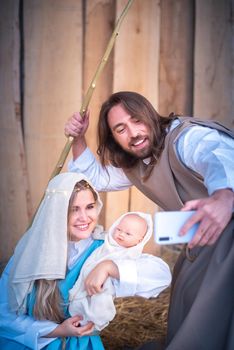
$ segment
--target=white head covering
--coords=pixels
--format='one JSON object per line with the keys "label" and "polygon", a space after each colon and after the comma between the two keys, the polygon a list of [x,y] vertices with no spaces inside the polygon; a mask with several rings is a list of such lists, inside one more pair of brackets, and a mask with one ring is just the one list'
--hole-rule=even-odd
{"label": "white head covering", "polygon": [[[34,281],[38,279],[65,279],[67,260],[67,223],[69,199],[76,183],[82,180],[86,180],[94,190],[93,186],[90,182],[83,174],[71,173],[61,173],[53,178],[49,183],[42,201],[31,226],[23,236],[17,245],[14,254],[12,267],[9,279],[9,303],[12,311],[18,311],[25,312],[26,304],[26,296],[31,291]],[[97,204],[98,215],[102,207],[102,203],[98,193],[95,191],[98,197]]]}

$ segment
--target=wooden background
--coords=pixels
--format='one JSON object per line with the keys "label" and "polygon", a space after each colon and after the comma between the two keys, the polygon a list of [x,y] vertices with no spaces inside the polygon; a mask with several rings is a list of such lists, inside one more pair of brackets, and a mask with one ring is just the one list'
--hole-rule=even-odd
{"label": "wooden background", "polygon": [[[120,0],[0,0],[0,7],[0,150],[1,177],[0,186],[0,262],[3,267],[12,253],[16,243],[29,224],[31,216],[35,211],[51,174],[66,141],[63,130],[65,122],[72,113],[80,109],[83,95],[86,91],[111,34],[115,23],[127,1]],[[165,115],[172,112],[218,120],[233,128],[234,90],[233,66],[234,58],[234,27],[233,22],[234,0],[135,0],[122,25],[112,54],[99,80],[90,105],[91,115],[91,124],[87,136],[90,149],[96,150],[96,128],[98,113],[101,103],[113,92],[120,90],[134,90],[146,96],[160,113]],[[153,213],[158,208],[134,188],[128,191],[102,194],[105,205],[101,221],[107,228],[119,215],[128,210],[141,210]]]}

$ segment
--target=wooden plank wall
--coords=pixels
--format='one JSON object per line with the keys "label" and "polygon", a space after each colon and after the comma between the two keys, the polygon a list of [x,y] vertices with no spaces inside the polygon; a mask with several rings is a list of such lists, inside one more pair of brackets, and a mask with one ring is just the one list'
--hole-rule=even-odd
{"label": "wooden plank wall", "polygon": [[0,31],[0,110],[0,130],[1,134],[0,141],[0,160],[1,168],[0,195],[1,199],[0,204],[0,269],[7,261],[12,252],[21,232],[26,229],[31,211],[28,184],[28,178],[26,168],[22,134],[21,115],[19,84],[19,60],[20,56],[19,43],[19,1],[10,0],[1,2]]}
{"label": "wooden plank wall", "polygon": [[[0,66],[1,78],[0,85],[1,113],[0,125],[1,135],[1,179],[0,183],[1,205],[0,219],[1,241],[1,263],[5,262],[11,254],[16,242],[21,236],[38,204],[65,142],[63,131],[64,123],[73,112],[80,109],[82,98],[96,69],[113,29],[115,22],[128,0],[24,0],[21,16],[19,9],[19,0],[1,0],[2,15],[0,19]],[[88,144],[92,150],[96,152],[96,126],[101,103],[113,92],[120,90],[134,90],[146,96],[160,113],[164,115],[173,112],[218,119],[230,126],[234,125],[233,116],[234,99],[233,64],[234,53],[233,36],[233,0],[135,0],[123,23],[113,51],[98,83],[90,105],[91,115],[91,123],[88,133]],[[146,210],[152,213],[159,208],[134,188],[128,191],[102,194],[105,205],[100,222],[107,227],[125,210]],[[24,60],[20,70],[20,41]],[[19,114],[19,105],[23,103],[23,115]],[[20,101],[20,81],[22,97]],[[20,18],[22,25],[18,27]]]}

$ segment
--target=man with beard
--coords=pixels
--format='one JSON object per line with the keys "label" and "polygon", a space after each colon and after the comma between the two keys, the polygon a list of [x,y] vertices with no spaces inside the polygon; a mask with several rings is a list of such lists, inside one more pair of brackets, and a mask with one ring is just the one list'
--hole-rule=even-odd
{"label": "man with beard", "polygon": [[[172,114],[167,117],[160,116],[146,98],[136,92],[116,92],[103,104],[100,112],[98,126],[98,147],[99,163],[87,147],[84,136],[88,126],[89,113],[83,120],[77,112],[65,124],[65,134],[73,136],[73,161],[69,166],[69,170],[85,173],[91,180],[99,191],[122,190],[134,185],[164,210],[195,210],[195,214],[189,219],[181,230],[184,235],[193,224],[199,222],[199,226],[194,237],[181,254],[174,268],[171,299],[169,309],[167,337],[165,346],[166,350],[230,350],[234,348],[234,299],[233,295],[234,285],[234,246],[233,241],[234,221],[232,217],[234,205],[234,135],[232,131],[213,121],[204,121],[194,118],[177,116]],[[155,349],[155,345],[149,344],[143,349]]]}

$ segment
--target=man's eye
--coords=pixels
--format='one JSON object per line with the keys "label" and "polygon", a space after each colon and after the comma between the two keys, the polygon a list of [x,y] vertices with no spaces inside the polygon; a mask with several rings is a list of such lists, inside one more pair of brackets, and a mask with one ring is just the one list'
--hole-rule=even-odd
{"label": "man's eye", "polygon": [[119,128],[121,129],[117,129],[116,132],[119,134],[123,133],[125,130],[124,128]]}

